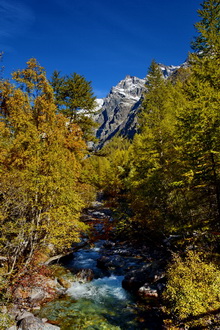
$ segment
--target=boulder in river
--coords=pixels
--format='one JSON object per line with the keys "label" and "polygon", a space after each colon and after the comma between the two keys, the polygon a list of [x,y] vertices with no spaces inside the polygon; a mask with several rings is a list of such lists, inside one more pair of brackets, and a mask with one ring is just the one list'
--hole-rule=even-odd
{"label": "boulder in river", "polygon": [[81,282],[85,282],[92,281],[94,277],[94,273],[92,269],[82,269],[78,271],[75,275],[75,276],[77,280],[77,281]]}
{"label": "boulder in river", "polygon": [[62,277],[58,277],[60,278],[57,278],[57,281],[61,286],[62,287],[65,289],[67,289],[71,287],[71,285],[70,281],[69,281]]}
{"label": "boulder in river", "polygon": [[37,317],[32,313],[26,310],[21,310],[16,306],[18,305],[13,305],[10,311],[10,313],[15,322],[15,324],[6,330],[59,330],[60,328],[61,327],[57,326],[51,324],[47,322],[49,320]]}
{"label": "boulder in river", "polygon": [[136,293],[137,293],[139,289],[145,285],[147,282],[151,285],[155,283],[159,280],[163,279],[165,275],[163,270],[161,270],[160,265],[156,263],[150,263],[145,265],[141,268],[136,270],[131,271],[126,274],[122,283],[123,288],[131,292]]}
{"label": "boulder in river", "polygon": [[141,287],[140,287],[138,291],[138,295],[143,298],[158,298],[158,293],[157,289],[154,288],[148,285],[150,284],[147,283],[145,284]]}
{"label": "boulder in river", "polygon": [[97,260],[97,267],[104,270],[117,270],[122,268],[123,266],[124,268],[125,263],[124,258],[119,255],[110,255],[108,256],[103,256],[98,259]]}
{"label": "boulder in river", "polygon": [[20,320],[17,325],[19,327],[16,329],[21,330],[60,330],[60,327],[53,325],[49,323],[45,323],[39,318],[30,313],[31,315],[28,316]]}

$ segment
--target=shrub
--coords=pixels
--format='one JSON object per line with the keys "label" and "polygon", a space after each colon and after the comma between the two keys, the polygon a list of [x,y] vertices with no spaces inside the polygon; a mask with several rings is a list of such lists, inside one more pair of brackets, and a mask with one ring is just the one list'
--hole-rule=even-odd
{"label": "shrub", "polygon": [[218,270],[214,264],[203,262],[198,253],[192,252],[188,252],[185,258],[181,258],[180,256],[174,256],[173,262],[170,266],[167,273],[168,281],[166,289],[164,293],[164,297],[168,302],[171,313],[172,313],[182,319],[189,317],[198,317],[210,312],[214,312],[220,308],[220,270]]}
{"label": "shrub", "polygon": [[0,328],[1,330],[5,330],[9,328],[9,327],[13,325],[13,321],[11,317],[7,312],[3,312],[3,314],[1,311],[0,318]]}

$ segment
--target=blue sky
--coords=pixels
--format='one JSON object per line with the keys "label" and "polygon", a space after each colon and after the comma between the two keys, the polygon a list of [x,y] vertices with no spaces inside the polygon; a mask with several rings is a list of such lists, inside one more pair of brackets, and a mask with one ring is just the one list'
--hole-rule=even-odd
{"label": "blue sky", "polygon": [[91,81],[96,97],[104,97],[113,85],[115,85],[128,74],[142,78],[146,76],[147,70],[152,60],[168,65],[178,65],[184,62],[190,49],[190,43],[197,32],[193,25],[199,20],[197,12],[202,1],[197,0],[88,0],[0,0],[0,50],[4,52],[3,64],[5,68],[5,77],[9,77],[12,71],[24,68],[27,60],[34,56],[45,69],[49,79],[54,70],[61,71],[61,74],[69,74],[75,72],[85,76],[87,80]]}

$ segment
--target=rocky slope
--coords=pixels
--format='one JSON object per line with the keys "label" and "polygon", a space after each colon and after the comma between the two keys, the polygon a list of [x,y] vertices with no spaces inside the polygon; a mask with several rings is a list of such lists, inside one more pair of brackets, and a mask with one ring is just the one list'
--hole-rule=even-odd
{"label": "rocky slope", "polygon": [[[131,139],[137,130],[137,117],[136,115],[140,107],[144,91],[146,91],[146,82],[147,78],[142,79],[128,75],[124,79],[119,82],[116,87],[112,87],[108,95],[103,99],[98,101],[101,108],[100,110],[100,114],[93,119],[100,125],[96,132],[96,136],[99,140],[98,149],[102,147],[105,143],[117,134],[130,137]],[[167,66],[160,64],[161,71],[166,79],[175,72],[180,66]]]}

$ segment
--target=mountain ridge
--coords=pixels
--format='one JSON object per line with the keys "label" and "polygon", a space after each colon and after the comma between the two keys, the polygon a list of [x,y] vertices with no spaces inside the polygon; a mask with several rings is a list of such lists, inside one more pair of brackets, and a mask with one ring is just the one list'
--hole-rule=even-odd
{"label": "mountain ridge", "polygon": [[[137,113],[140,108],[142,101],[144,92],[148,90],[146,84],[148,78],[139,78],[135,76],[126,75],[126,77],[120,81],[117,85],[112,87],[106,97],[102,99],[98,99],[98,103],[101,107],[98,114],[93,119],[100,125],[96,131],[96,136],[99,141],[95,149],[100,149],[105,143],[118,134],[119,135],[132,138],[137,131]],[[165,79],[169,78],[172,75],[181,67],[186,65],[185,63],[179,66],[158,64]]]}

